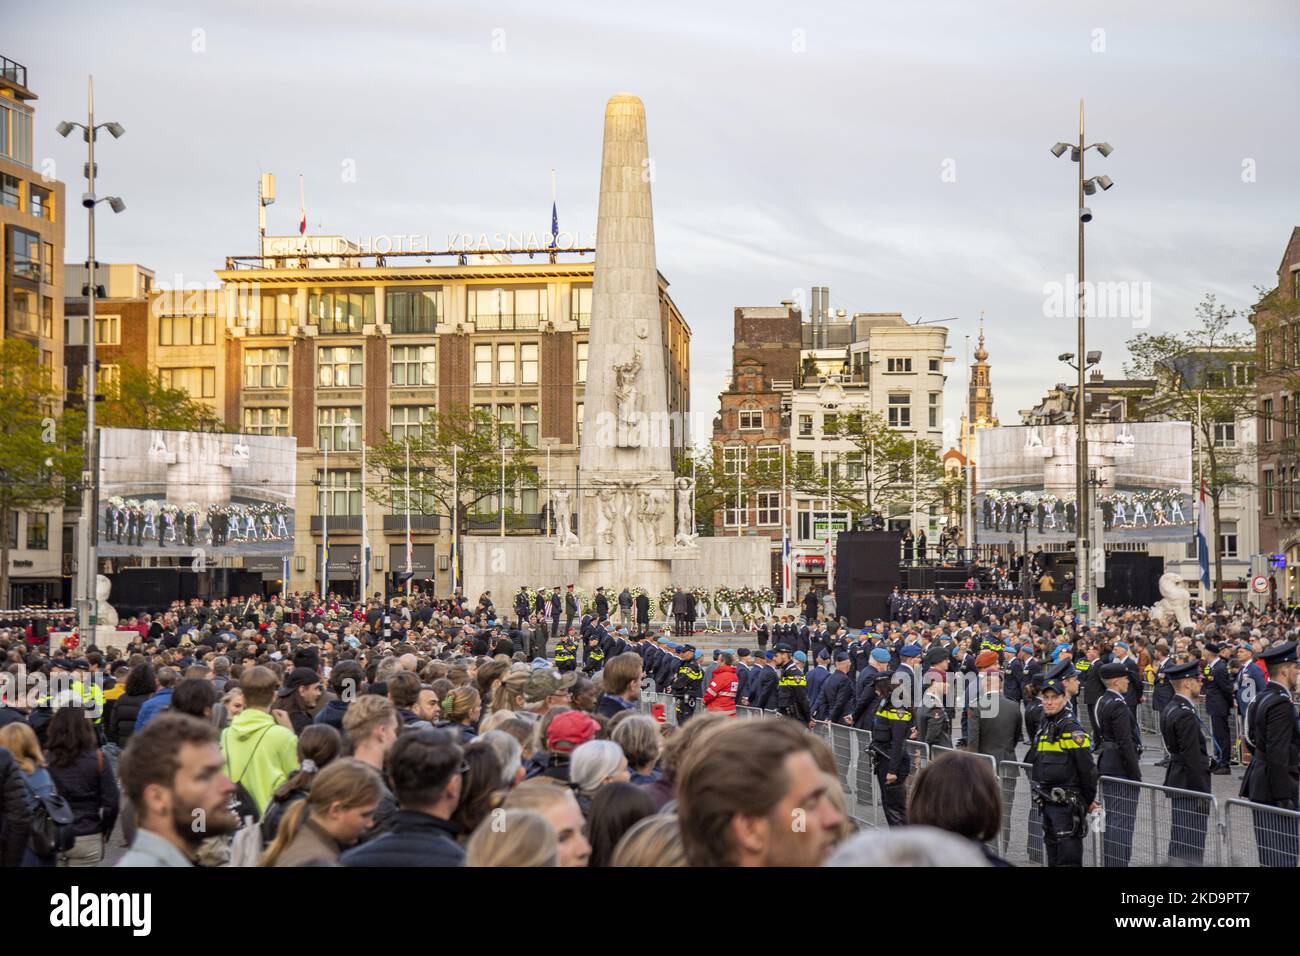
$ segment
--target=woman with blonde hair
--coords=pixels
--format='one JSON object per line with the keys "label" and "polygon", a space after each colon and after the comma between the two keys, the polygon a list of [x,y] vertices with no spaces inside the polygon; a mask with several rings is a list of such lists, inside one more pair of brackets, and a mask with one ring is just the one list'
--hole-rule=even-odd
{"label": "woman with blonde hair", "polygon": [[[59,796],[52,777],[46,767],[46,760],[35,731],[26,722],[18,721],[0,728],[0,748],[10,751],[26,787],[29,806],[34,810],[37,802],[43,799],[58,800]],[[51,853],[45,856],[38,854],[34,840],[29,840],[20,865],[26,867],[54,867],[57,861],[57,853]]]}
{"label": "woman with blonde hair", "polygon": [[458,742],[461,746],[468,746],[477,736],[476,729],[482,712],[481,697],[477,689],[468,685],[463,685],[448,692],[441,702],[442,719],[435,724],[435,728],[455,730],[459,735]]}
{"label": "woman with blonde hair", "polygon": [[322,863],[335,864],[344,848],[354,843],[373,824],[373,815],[384,792],[382,781],[374,769],[353,758],[342,758],[335,761],[316,774],[307,797],[292,804],[283,816],[274,841],[263,856],[261,865],[265,867],[291,867]]}
{"label": "woman with blonde hair", "polygon": [[518,671],[513,671],[504,675],[497,684],[491,698],[491,709],[492,713],[521,711],[524,704],[523,690],[530,676],[530,672]]}
{"label": "woman with blonde hair", "polygon": [[529,810],[499,809],[492,812],[474,831],[468,843],[465,865],[471,867],[558,867],[558,844],[555,829],[541,814]]}
{"label": "woman with blonde hair", "polygon": [[686,855],[676,815],[660,813],[643,818],[631,827],[618,842],[609,864],[613,867],[687,867]]}

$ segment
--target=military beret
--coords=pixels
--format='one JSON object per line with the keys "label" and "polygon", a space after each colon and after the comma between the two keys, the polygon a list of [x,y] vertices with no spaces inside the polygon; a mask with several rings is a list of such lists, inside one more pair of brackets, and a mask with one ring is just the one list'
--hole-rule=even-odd
{"label": "military beret", "polygon": [[889,663],[891,659],[889,651],[884,648],[878,647],[871,651],[870,657],[874,661],[881,663]]}
{"label": "military beret", "polygon": [[1119,662],[1109,662],[1100,666],[1099,670],[1099,674],[1102,680],[1108,680],[1123,677],[1127,677],[1129,673],[1125,665]]}
{"label": "military beret", "polygon": [[999,661],[999,656],[996,651],[986,650],[981,652],[976,656],[975,665],[977,670],[982,671],[992,668],[996,668]]}
{"label": "military beret", "polygon": [[849,661],[851,656],[845,651],[837,651],[834,656],[834,661],[837,663]]}
{"label": "military beret", "polygon": [[916,644],[905,644],[900,651],[900,656],[906,658],[920,657],[922,654],[922,650],[920,646]]}

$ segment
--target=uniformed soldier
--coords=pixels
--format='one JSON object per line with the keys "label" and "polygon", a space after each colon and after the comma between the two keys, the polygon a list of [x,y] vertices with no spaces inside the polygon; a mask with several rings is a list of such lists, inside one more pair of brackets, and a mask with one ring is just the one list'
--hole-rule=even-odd
{"label": "uniformed soldier", "polygon": [[1097,771],[1093,761],[1089,736],[1068,708],[1064,676],[1054,676],[1044,681],[1041,697],[1044,716],[1030,747],[1028,757],[1033,798],[1041,815],[1047,866],[1082,866],[1087,814],[1096,808]]}
{"label": "uniformed soldier", "polygon": [[911,758],[906,746],[907,740],[915,734],[912,700],[912,682],[896,672],[891,679],[889,692],[876,709],[871,724],[872,749],[875,773],[887,822],[890,827],[906,825],[907,777],[911,768]]}
{"label": "uniformed soldier", "polygon": [[797,720],[805,726],[811,724],[811,710],[807,693],[807,679],[799,664],[793,660],[791,647],[786,644],[778,644],[775,648],[775,662],[778,674],[776,704],[776,708],[779,714]]}
{"label": "uniformed soldier", "polygon": [[568,632],[560,637],[555,649],[555,656],[554,660],[556,669],[561,673],[565,673],[576,670],[577,666],[578,644],[573,630],[571,627]]}
{"label": "uniformed soldier", "polygon": [[[1292,640],[1262,653],[1257,658],[1267,666],[1269,678],[1263,691],[1249,704],[1247,720],[1247,741],[1254,753],[1242,783],[1241,796],[1255,803],[1292,811],[1300,808],[1300,730],[1297,726],[1297,708],[1292,698],[1297,682],[1297,644]],[[1257,811],[1252,811],[1259,864],[1268,867],[1296,867],[1300,853],[1300,829],[1296,816]]]}
{"label": "uniformed soldier", "polygon": [[670,690],[676,701],[677,724],[681,725],[695,713],[698,700],[703,696],[703,672],[695,658],[695,648],[687,643],[680,648],[680,664]]}
{"label": "uniformed soldier", "polygon": [[[1211,789],[1206,733],[1193,704],[1204,677],[1199,660],[1192,659],[1168,666],[1164,673],[1174,688],[1175,696],[1161,716],[1161,733],[1170,755],[1170,762],[1164,782],[1164,786],[1209,794]],[[1171,826],[1169,857],[1199,865],[1203,860],[1209,814],[1209,802],[1202,798],[1181,796],[1171,798]]]}
{"label": "uniformed soldier", "polygon": [[1231,653],[1231,645],[1209,643],[1205,648],[1217,657],[1204,668],[1205,683],[1204,688],[1206,713],[1210,716],[1214,756],[1210,773],[1218,775],[1229,775],[1232,753],[1232,737],[1229,720],[1234,702],[1233,680],[1228,668],[1225,652]]}
{"label": "uniformed soldier", "polygon": [[[1158,719],[1172,700],[1174,693],[1172,686],[1167,677],[1167,668],[1173,664],[1173,658],[1168,655],[1167,649],[1160,648],[1156,651],[1158,657],[1162,652],[1165,656],[1159,660],[1155,672],[1152,704]],[[1161,760],[1155,766],[1168,767],[1170,760],[1167,748]]]}
{"label": "uniformed soldier", "polygon": [[[1130,679],[1129,671],[1122,662],[1110,662],[1096,667],[1106,690],[1095,706],[1093,715],[1094,743],[1099,775],[1107,777],[1141,782],[1139,756],[1132,735],[1132,714],[1124,695]],[[1138,788],[1118,783],[1106,783],[1102,789],[1107,821],[1103,843],[1103,866],[1128,867],[1131,856],[1134,826],[1139,796]]]}

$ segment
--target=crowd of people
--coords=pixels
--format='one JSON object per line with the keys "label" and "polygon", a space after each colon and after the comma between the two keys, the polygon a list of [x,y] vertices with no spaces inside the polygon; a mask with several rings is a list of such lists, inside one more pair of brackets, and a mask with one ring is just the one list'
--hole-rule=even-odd
{"label": "crowd of people", "polygon": [[[923,617],[888,615],[852,627],[816,594],[792,614],[762,624],[753,647],[717,649],[703,657],[682,635],[619,621],[617,599],[551,629],[529,628],[536,612],[502,614],[486,593],[477,601],[419,596],[351,603],[312,595],[186,602],[121,622],[141,636],[126,649],[54,648],[32,630],[0,630],[0,862],[13,866],[91,866],[117,859],[118,866],[617,866],[1001,864],[1007,824],[1005,790],[981,755],[1029,762],[1046,864],[1079,864],[1083,824],[1100,799],[1098,777],[1141,779],[1136,709],[1145,693],[1156,697],[1170,786],[1208,794],[1210,776],[1249,759],[1241,793],[1257,803],[1295,808],[1300,742],[1295,735],[1295,617],[1289,610],[1232,608],[1203,611],[1188,634],[1153,620],[1144,609],[1108,609],[1091,625],[1050,604],[960,598]],[[820,720],[863,729],[888,829],[856,831],[831,749],[808,729]],[[1107,862],[1125,865],[1132,838],[1131,814],[1108,797]],[[1197,806],[1174,807],[1181,858],[1197,860]],[[1295,865],[1295,833],[1268,832],[1268,863]],[[913,739],[957,749],[918,768],[906,744]],[[675,716],[641,705],[646,690],[672,696]],[[1211,715],[1213,733],[1201,731],[1197,707]],[[737,720],[738,707],[777,715]]]}

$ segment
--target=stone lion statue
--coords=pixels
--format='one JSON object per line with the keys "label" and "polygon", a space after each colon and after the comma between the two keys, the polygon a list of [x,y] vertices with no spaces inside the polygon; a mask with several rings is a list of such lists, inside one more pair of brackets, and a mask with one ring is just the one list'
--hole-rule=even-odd
{"label": "stone lion statue", "polygon": [[1151,607],[1151,617],[1154,622],[1164,624],[1171,616],[1176,620],[1180,628],[1187,628],[1192,626],[1190,611],[1191,596],[1189,591],[1184,587],[1178,574],[1171,572],[1161,575],[1158,585],[1162,599]]}

